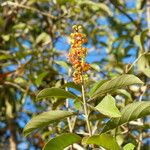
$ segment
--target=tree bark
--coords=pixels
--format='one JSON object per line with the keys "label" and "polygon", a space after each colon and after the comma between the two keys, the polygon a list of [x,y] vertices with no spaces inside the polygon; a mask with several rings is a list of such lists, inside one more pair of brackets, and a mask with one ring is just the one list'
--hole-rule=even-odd
{"label": "tree bark", "polygon": [[[147,6],[147,11],[146,9],[147,13],[147,23],[149,31],[148,34],[150,38],[150,0],[147,0],[146,4]],[[150,39],[147,40],[149,40],[148,43],[148,51],[150,51]]]}
{"label": "tree bark", "polygon": [[10,150],[17,150],[16,137],[15,126],[14,122],[14,118],[8,118],[8,127],[10,131],[9,144],[10,142]]}
{"label": "tree bark", "polygon": [[6,107],[6,114],[8,126],[8,130],[10,131],[9,144],[10,147],[8,148],[11,150],[17,150],[17,146],[16,133],[16,127],[14,119],[15,121],[15,119],[13,115],[13,108],[9,100],[9,98],[6,98],[6,103],[5,101]]}

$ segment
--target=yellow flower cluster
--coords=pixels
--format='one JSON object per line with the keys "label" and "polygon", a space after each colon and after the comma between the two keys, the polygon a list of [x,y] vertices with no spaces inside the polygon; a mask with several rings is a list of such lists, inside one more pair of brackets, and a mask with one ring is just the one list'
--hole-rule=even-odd
{"label": "yellow flower cluster", "polygon": [[75,71],[74,70],[73,77],[73,81],[77,84],[81,84],[82,82],[82,78],[85,72],[86,72],[90,69],[90,65],[86,63],[85,59],[87,54],[87,50],[88,50],[87,48],[83,47],[83,44],[87,42],[87,40],[86,35],[79,31],[79,30],[83,27],[79,25],[77,26],[78,25],[73,26],[74,32],[73,34],[72,32],[70,36],[71,40],[71,49],[68,55],[69,60],[72,64]]}

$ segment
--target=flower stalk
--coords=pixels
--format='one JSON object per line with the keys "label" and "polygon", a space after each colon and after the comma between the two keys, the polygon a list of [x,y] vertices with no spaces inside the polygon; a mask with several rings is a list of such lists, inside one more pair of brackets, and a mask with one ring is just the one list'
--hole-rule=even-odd
{"label": "flower stalk", "polygon": [[86,121],[88,130],[90,136],[92,136],[92,132],[89,119],[88,107],[87,104],[85,97],[85,89],[84,80],[83,78],[82,85],[82,92],[83,104],[85,116]]}

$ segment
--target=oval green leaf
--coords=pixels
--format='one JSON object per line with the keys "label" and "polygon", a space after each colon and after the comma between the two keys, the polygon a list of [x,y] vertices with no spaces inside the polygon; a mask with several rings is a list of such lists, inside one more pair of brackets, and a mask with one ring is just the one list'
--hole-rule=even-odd
{"label": "oval green leaf", "polygon": [[46,88],[44,89],[38,93],[37,98],[38,100],[41,99],[53,97],[60,98],[70,98],[74,99],[78,97],[77,96],[68,91],[63,90],[65,89],[57,88]]}
{"label": "oval green leaf", "polygon": [[136,102],[128,105],[123,109],[121,113],[121,117],[117,118],[113,118],[109,120],[111,121],[108,121],[104,127],[104,130],[103,128],[102,133],[104,133],[117,127],[131,121],[135,120],[139,118],[145,117],[145,116],[150,114],[150,102],[146,102],[142,101],[144,102]]}
{"label": "oval green leaf", "polygon": [[40,86],[44,78],[48,73],[46,70],[45,72],[43,72],[40,74],[38,76],[35,81],[35,84],[38,86]]}
{"label": "oval green leaf", "polygon": [[68,71],[69,69],[69,65],[64,61],[55,61],[55,63],[63,67]]}
{"label": "oval green leaf", "polygon": [[127,144],[123,147],[123,150],[134,150],[135,147],[136,146],[131,143],[129,143]]}
{"label": "oval green leaf", "polygon": [[113,150],[120,150],[119,146],[114,137],[110,135],[106,134],[103,134],[99,135],[94,135],[90,137],[86,138],[83,139],[82,143],[85,144],[93,144],[98,145],[106,149]]}
{"label": "oval green leaf", "polygon": [[79,142],[81,141],[81,137],[73,133],[66,133],[62,134],[54,138],[47,142],[43,149],[44,150],[62,150],[70,145],[73,145],[71,144]]}
{"label": "oval green leaf", "polygon": [[73,112],[58,110],[54,110],[56,111],[51,111],[45,112],[41,114],[34,117],[28,122],[23,131],[24,136],[26,136],[32,132],[33,131],[37,129],[42,128],[50,124],[51,123],[56,122],[54,121],[59,121],[61,119],[68,117],[72,115],[74,115],[74,113]]}
{"label": "oval green leaf", "polygon": [[115,117],[113,118],[117,117],[121,117],[121,113],[120,112],[116,106],[115,103],[115,99],[110,95],[106,95],[108,96],[105,96],[103,100],[95,107],[99,112],[105,115],[111,117]]}
{"label": "oval green leaf", "polygon": [[134,42],[139,46],[140,50],[140,51],[144,52],[145,50],[144,45],[144,41],[148,32],[149,32],[149,29],[147,29],[143,31],[142,30],[141,34],[137,35],[134,36]]}
{"label": "oval green leaf", "polygon": [[98,97],[104,96],[104,95],[113,91],[117,89],[123,88],[123,87],[135,84],[143,84],[143,82],[137,77],[133,75],[128,74],[124,74],[124,75],[119,76],[113,79],[103,83],[100,87],[99,85],[98,87],[95,91],[93,94],[92,92],[91,99],[94,99]]}

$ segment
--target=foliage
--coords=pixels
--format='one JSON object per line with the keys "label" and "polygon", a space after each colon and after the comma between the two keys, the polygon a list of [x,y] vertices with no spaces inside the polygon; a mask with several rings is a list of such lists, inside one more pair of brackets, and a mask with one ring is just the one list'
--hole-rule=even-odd
{"label": "foliage", "polygon": [[[62,149],[66,148],[73,149],[92,149],[96,148],[132,150],[134,147],[138,150],[145,150],[149,149],[149,134],[148,130],[150,126],[149,121],[150,107],[149,98],[150,57],[149,48],[150,48],[148,23],[150,24],[145,12],[149,11],[146,5],[146,0],[141,0],[132,1],[110,0],[106,1],[102,0],[24,0],[9,0],[11,1],[2,0],[0,4],[0,94],[0,135],[0,149],[4,149],[9,148],[10,150],[21,149],[21,143],[27,143],[27,149],[33,148],[38,149]],[[69,37],[75,24],[83,27],[83,35],[87,36],[88,42],[83,45],[88,52],[87,57],[84,63],[88,66],[86,70],[88,75],[84,83],[80,80],[79,84],[75,84],[72,80],[73,68],[67,59],[70,47]],[[83,61],[79,57],[80,66]],[[79,69],[79,65],[75,69]],[[78,72],[82,76],[82,72]],[[77,56],[73,53],[74,57]],[[87,61],[89,65],[85,63]]]}

